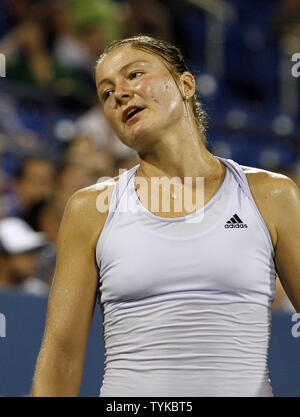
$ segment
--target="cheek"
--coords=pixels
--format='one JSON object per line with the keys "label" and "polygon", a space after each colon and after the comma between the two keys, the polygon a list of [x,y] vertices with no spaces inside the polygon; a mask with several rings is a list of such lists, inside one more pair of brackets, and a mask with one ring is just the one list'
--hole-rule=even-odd
{"label": "cheek", "polygon": [[146,76],[137,84],[136,89],[137,93],[146,98],[154,101],[154,103],[160,104],[166,99],[165,97],[166,93],[169,93],[169,88],[168,81],[166,81],[149,76],[147,78]]}
{"label": "cheek", "polygon": [[154,102],[158,104],[160,113],[166,121],[170,122],[175,121],[182,117],[183,113],[182,99],[177,87],[172,80],[168,79],[157,84],[154,89],[152,96]]}
{"label": "cheek", "polygon": [[117,123],[117,115],[115,110],[113,107],[112,101],[111,100],[111,104],[108,100],[103,109],[105,117],[113,129],[116,129]]}
{"label": "cheek", "polygon": [[182,113],[182,102],[180,94],[176,85],[168,78],[161,80],[152,80],[152,82],[148,82],[143,86],[139,86],[145,90],[146,96],[150,98],[150,100],[154,102],[154,107],[157,107],[161,112],[163,108],[163,113],[164,117],[168,116],[176,118]]}

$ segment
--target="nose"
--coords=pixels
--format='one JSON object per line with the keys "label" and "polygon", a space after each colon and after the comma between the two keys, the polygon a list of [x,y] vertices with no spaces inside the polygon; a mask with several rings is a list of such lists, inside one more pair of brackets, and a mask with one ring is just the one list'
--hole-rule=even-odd
{"label": "nose", "polygon": [[120,84],[115,87],[115,97],[116,101],[120,104],[128,102],[126,101],[131,98],[133,94],[129,87],[123,83],[121,84]]}

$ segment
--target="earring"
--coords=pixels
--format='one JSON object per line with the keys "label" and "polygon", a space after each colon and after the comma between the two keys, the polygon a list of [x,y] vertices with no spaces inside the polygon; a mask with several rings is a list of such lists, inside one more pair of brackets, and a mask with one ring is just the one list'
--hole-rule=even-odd
{"label": "earring", "polygon": [[185,96],[184,99],[186,102],[189,100],[189,96]]}

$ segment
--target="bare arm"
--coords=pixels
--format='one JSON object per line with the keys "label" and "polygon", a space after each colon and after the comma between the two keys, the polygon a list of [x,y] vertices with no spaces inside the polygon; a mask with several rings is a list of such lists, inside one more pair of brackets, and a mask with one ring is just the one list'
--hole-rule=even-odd
{"label": "bare arm", "polygon": [[278,272],[281,283],[296,311],[300,314],[300,192],[298,186],[292,180],[288,179],[282,180],[280,195],[275,213],[276,226],[277,232],[277,242],[275,250],[275,259]]}
{"label": "bare arm", "polygon": [[268,227],[272,240],[275,251],[275,262],[280,281],[284,290],[297,312],[300,312],[300,192],[298,187],[292,179],[283,175],[272,172],[250,167],[242,167],[245,171],[255,201]]}
{"label": "bare arm", "polygon": [[36,366],[32,390],[32,396],[78,396],[81,382],[86,348],[95,305],[98,280],[98,270],[95,259],[95,247],[107,215],[98,211],[96,207],[97,196],[100,193],[91,187],[74,194],[67,206],[60,227],[58,242],[58,252],[56,270],[49,298],[46,325],[43,341]]}
{"label": "bare arm", "polygon": [[277,274],[276,281],[276,291],[273,303],[272,304],[272,308],[274,311],[278,311],[293,312],[293,307],[288,298],[286,294],[286,292],[283,288],[279,278]]}

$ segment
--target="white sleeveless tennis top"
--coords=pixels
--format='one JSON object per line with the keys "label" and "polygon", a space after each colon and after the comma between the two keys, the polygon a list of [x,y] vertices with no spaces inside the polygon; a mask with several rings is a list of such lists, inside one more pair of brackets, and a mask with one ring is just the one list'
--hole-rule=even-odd
{"label": "white sleeveless tennis top", "polygon": [[99,269],[100,301],[103,314],[103,334],[106,352],[105,357],[105,373],[99,396],[272,396],[267,363],[271,324],[271,306],[275,293],[275,277],[274,250],[268,229],[252,197],[245,174],[240,166],[232,160],[219,158],[226,167],[225,179],[219,190],[203,208],[187,216],[176,218],[165,218],[154,215],[143,206],[136,193],[135,180],[138,165],[122,174],[114,189],[111,199],[107,219],[97,245],[96,256]]}

